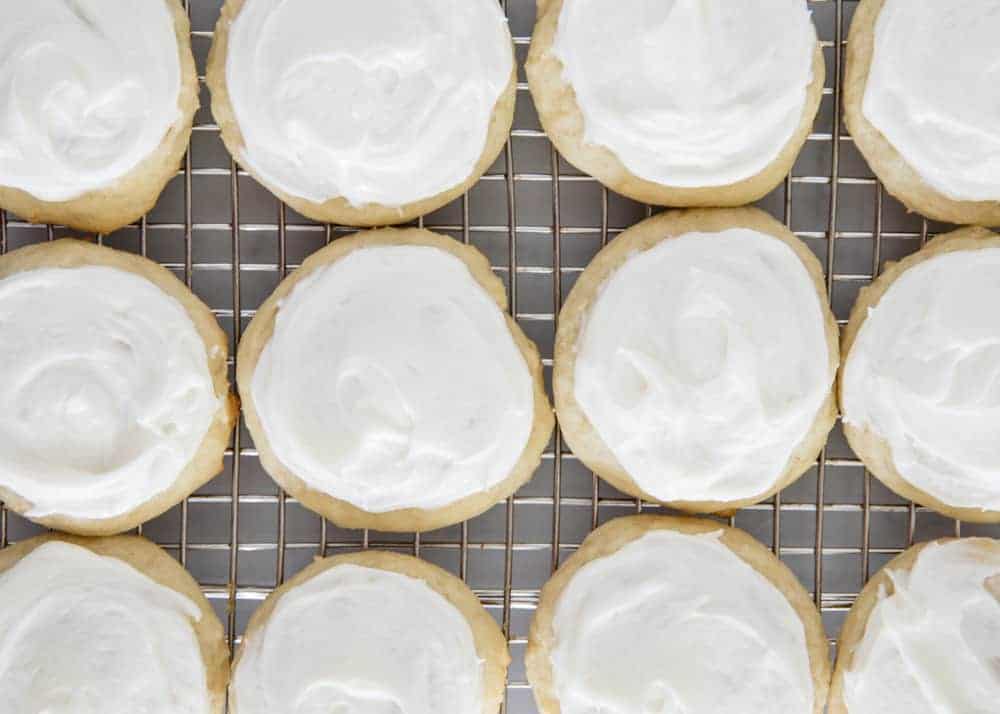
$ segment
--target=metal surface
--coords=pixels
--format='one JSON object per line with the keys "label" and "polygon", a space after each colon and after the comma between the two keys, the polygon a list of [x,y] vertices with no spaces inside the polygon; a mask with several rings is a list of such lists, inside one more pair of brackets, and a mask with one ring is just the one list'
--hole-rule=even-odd
{"label": "metal surface", "polygon": [[[227,627],[230,642],[237,645],[249,616],[271,589],[318,556],[371,547],[414,553],[463,577],[508,634],[513,656],[506,709],[517,714],[535,711],[522,665],[527,632],[541,585],[595,525],[619,515],[658,509],[623,496],[594,478],[555,436],[533,481],[513,498],[468,523],[419,536],[344,531],[320,519],[280,492],[261,468],[251,439],[241,424],[226,460],[226,470],[184,503],[144,526],[142,532],[176,556],[196,576]],[[421,224],[481,248],[510,289],[512,310],[528,335],[539,344],[549,378],[556,314],[574,280],[604,243],[654,210],[607,192],[560,159],[542,133],[522,74],[514,129],[506,149],[489,173],[463,198],[425,218]],[[209,304],[235,343],[256,307],[305,256],[351,229],[313,224],[282,205],[236,167],[222,145],[204,91],[188,158],[152,213],[138,225],[98,239],[108,245],[145,254],[170,268]],[[838,426],[814,469],[772,501],[739,511],[729,520],[767,544],[790,566],[821,607],[832,645],[844,616],[867,577],[913,541],[954,534],[1000,536],[1000,528],[960,524],[901,500],[870,478],[846,445]],[[853,0],[820,0],[811,3],[827,59],[827,83],[819,120],[790,178],[760,205],[788,224],[815,252],[826,267],[828,287],[837,318],[844,324],[857,292],[884,263],[917,250],[929,236],[947,228],[907,214],[876,182],[841,125],[838,87]],[[202,73],[221,0],[189,0],[194,49]],[[0,251],[72,233],[60,227],[31,226],[8,214],[0,219]],[[526,54],[534,16],[533,0],[509,0],[507,9],[521,62]],[[0,508],[0,546],[29,537],[41,529]]]}

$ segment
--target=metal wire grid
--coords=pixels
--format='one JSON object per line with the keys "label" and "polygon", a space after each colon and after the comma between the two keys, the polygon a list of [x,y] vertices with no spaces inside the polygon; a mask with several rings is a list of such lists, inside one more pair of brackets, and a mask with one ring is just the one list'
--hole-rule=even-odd
{"label": "metal wire grid", "polygon": [[[593,527],[615,516],[659,509],[620,494],[598,480],[565,448],[558,430],[533,481],[506,502],[472,521],[421,536],[344,531],[310,513],[275,487],[262,471],[250,438],[241,425],[226,456],[226,471],[184,503],[139,530],[176,556],[197,578],[225,624],[231,646],[237,646],[249,615],[274,586],[318,556],[372,547],[407,551],[445,567],[464,579],[505,629],[513,658],[504,708],[511,712],[535,712],[522,664],[527,631],[542,583]],[[541,132],[522,73],[514,130],[497,164],[466,196],[417,223],[475,245],[489,256],[495,272],[507,281],[513,315],[540,347],[549,378],[555,324],[564,296],[592,256],[619,232],[656,210],[615,196],[562,161]],[[248,320],[272,288],[310,252],[353,229],[312,223],[270,197],[224,153],[204,93],[185,164],[152,213],[134,226],[97,241],[150,256],[172,270],[209,304],[235,344]],[[897,498],[870,478],[837,429],[810,473],[769,502],[741,510],[727,520],[758,537],[792,568],[820,606],[833,647],[843,617],[870,574],[913,541],[945,535],[1000,535],[1000,528],[957,523]],[[906,214],[872,176],[840,122],[840,92],[846,31],[857,0],[815,0],[811,2],[829,66],[821,116],[791,176],[762,204],[812,247],[826,267],[827,288],[840,324],[844,324],[857,290],[878,273],[885,259],[896,259],[919,248],[929,236],[946,228]],[[57,226],[34,226],[0,212],[0,251],[73,233]],[[184,4],[193,20],[192,42],[202,71],[221,0],[187,0]],[[509,15],[520,61],[525,57],[534,16],[533,0],[499,0]],[[0,548],[41,530],[0,506]]]}

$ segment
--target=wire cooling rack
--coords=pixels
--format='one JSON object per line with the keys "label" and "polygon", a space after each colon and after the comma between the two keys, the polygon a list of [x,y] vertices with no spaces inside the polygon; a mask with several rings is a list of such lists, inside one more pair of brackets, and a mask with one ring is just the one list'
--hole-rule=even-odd
{"label": "wire cooling rack", "polygon": [[[463,577],[507,633],[513,657],[505,706],[513,714],[536,712],[522,664],[527,631],[543,582],[595,526],[617,516],[659,509],[624,496],[596,479],[555,436],[534,479],[509,500],[468,523],[419,536],[340,530],[284,495],[264,473],[249,435],[241,425],[226,456],[224,472],[178,507],[145,525],[141,531],[177,557],[196,576],[226,627],[230,644],[237,646],[250,614],[274,587],[316,557],[366,548],[386,548],[418,555]],[[549,380],[557,313],[572,283],[603,244],[655,210],[611,193],[561,160],[542,132],[522,72],[514,128],[505,150],[488,174],[465,196],[418,223],[479,247],[508,286],[515,318],[540,347]],[[171,269],[210,306],[230,336],[232,349],[256,308],[284,276],[312,252],[352,229],[313,223],[285,207],[235,166],[222,144],[210,112],[208,92],[203,90],[187,160],[153,211],[139,223],[97,241],[146,255]],[[847,446],[838,425],[814,468],[770,502],[738,511],[729,521],[753,534],[792,568],[822,610],[832,649],[844,616],[868,577],[911,542],[947,535],[1000,535],[1000,528],[958,523],[899,499],[871,478]],[[827,60],[827,82],[819,119],[790,177],[759,205],[789,225],[821,259],[835,313],[843,326],[857,293],[885,263],[917,250],[930,236],[948,228],[910,215],[882,190],[842,126],[839,106],[845,39],[856,0],[810,1]],[[221,0],[187,0],[194,50],[202,74]],[[0,213],[0,251],[74,233],[58,226],[34,226]],[[534,0],[505,0],[520,62],[525,59],[534,18]],[[0,547],[31,536],[41,529],[0,507]]]}

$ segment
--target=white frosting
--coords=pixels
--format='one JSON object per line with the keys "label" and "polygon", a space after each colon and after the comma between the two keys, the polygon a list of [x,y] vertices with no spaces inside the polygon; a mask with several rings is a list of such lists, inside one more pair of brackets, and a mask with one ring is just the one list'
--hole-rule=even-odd
{"label": "white frosting", "polygon": [[90,191],[112,185],[157,148],[180,115],[178,100],[181,84],[181,70],[173,17],[165,0],[32,0],[7,3],[0,29],[0,186],[17,187],[44,201],[67,201]]}
{"label": "white frosting", "polygon": [[197,450],[219,406],[208,367],[205,345],[182,305],[151,282],[132,273],[106,267],[88,266],[68,269],[48,268],[21,272],[0,280],[0,450],[0,483],[33,504],[28,516],[66,515],[78,518],[108,518],[123,515],[171,486]]}
{"label": "white frosting", "polygon": [[494,106],[510,82],[513,65],[512,39],[497,0],[366,0],[359,2],[320,0],[247,0],[230,30],[226,74],[231,101],[245,144],[239,159],[271,185],[288,194],[318,203],[342,196],[355,206],[370,203],[399,206],[430,197],[459,185],[471,175],[484,150]]}
{"label": "white frosting", "polygon": [[422,580],[397,573],[341,563],[283,594],[263,628],[246,639],[231,686],[238,714],[317,714],[331,712],[358,714],[475,714],[483,710],[483,674],[472,631],[463,614]]}
{"label": "white frosting", "polygon": [[696,536],[656,529],[631,542],[613,554],[588,563],[573,576],[557,602],[553,623],[555,643],[551,656],[555,687],[562,714],[716,714],[722,712],[753,712],[757,714],[812,714],[814,692],[804,626],[782,592],[718,541],[719,533]]}
{"label": "white frosting", "polygon": [[845,364],[842,387],[844,422],[859,428],[868,428],[887,442],[897,471],[906,481],[948,505],[1000,510],[1000,321],[996,318],[1000,299],[1000,248],[944,253],[909,268],[895,280],[862,324]]}
{"label": "white frosting", "polygon": [[652,248],[632,256],[605,281],[591,305],[576,346],[575,397],[590,422],[627,473],[647,493],[663,501],[730,501],[757,496],[772,487],[786,469],[791,454],[810,430],[834,380],[825,332],[825,317],[815,283],[794,251],[779,239],[741,227],[711,234],[691,233],[663,241]]}
{"label": "white frosting", "polygon": [[304,278],[280,304],[272,338],[263,350],[252,380],[253,398],[265,432],[278,459],[310,486],[371,512],[441,507],[485,490],[505,479],[520,457],[533,427],[533,380],[500,309],[458,258],[440,249],[423,246],[382,246],[361,248]]}
{"label": "white frosting", "polygon": [[1000,66],[997,50],[1000,27],[1000,0],[886,0],[876,21],[873,57],[861,109],[870,123],[881,132],[926,183],[952,200],[1000,201]]}
{"label": "white frosting", "polygon": [[635,176],[661,184],[680,187],[722,186],[753,177],[775,161],[802,121],[818,38],[805,0],[756,0],[747,3],[730,0],[564,0],[552,51],[563,63],[565,80],[573,87],[584,121],[584,141],[610,149]]}
{"label": "white frosting", "polygon": [[911,571],[887,570],[895,592],[888,596],[882,587],[851,666],[844,676],[844,699],[851,714],[994,714],[1000,701],[1000,553],[964,540],[941,545],[933,543],[921,551]]}
{"label": "white frosting", "polygon": [[49,542],[39,547],[0,576],[0,702],[7,714],[207,714],[211,711],[203,659],[192,623],[201,620],[200,608],[184,595],[161,585],[121,560],[96,554],[84,548],[61,542]]}

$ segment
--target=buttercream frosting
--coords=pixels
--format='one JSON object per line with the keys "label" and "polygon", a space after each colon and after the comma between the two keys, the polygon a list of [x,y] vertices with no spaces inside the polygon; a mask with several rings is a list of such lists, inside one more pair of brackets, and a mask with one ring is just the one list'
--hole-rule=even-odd
{"label": "buttercream frosting", "polygon": [[354,205],[376,204],[400,206],[437,195],[464,182],[471,175],[484,150],[495,105],[511,81],[514,50],[504,14],[495,0],[367,0],[363,2],[330,2],[326,0],[247,0],[230,29],[225,81],[245,145],[238,158],[266,182],[287,194],[319,203],[342,196]]}
{"label": "buttercream frosting", "polygon": [[156,150],[180,115],[181,67],[173,17],[165,0],[34,0],[8,4],[0,28],[0,186],[15,187],[45,201],[66,201],[115,183]]}
{"label": "buttercream frosting", "polygon": [[868,428],[888,444],[894,466],[904,480],[950,506],[1000,510],[1000,327],[995,306],[1000,305],[1000,248],[947,252],[911,266],[895,279],[874,308],[870,308],[845,362],[842,390],[844,422],[860,429]]}
{"label": "buttercream frosting", "polygon": [[553,621],[554,643],[550,658],[561,714],[641,714],[747,712],[762,714],[808,714],[814,711],[814,689],[804,627],[791,605],[774,585],[719,542],[719,534],[691,535],[656,529],[627,544],[614,553],[588,563],[573,575],[556,603]]}
{"label": "buttercream frosting", "polygon": [[552,52],[563,64],[563,78],[571,85],[584,120],[584,141],[609,148],[632,174],[649,181],[676,187],[722,186],[751,178],[773,163],[801,125],[818,40],[805,0],[757,0],[751,3],[723,0],[563,0]]}
{"label": "buttercream frosting", "polygon": [[926,183],[949,198],[962,201],[1000,201],[1000,63],[997,50],[997,37],[1000,32],[1000,0],[961,0],[943,3],[937,0],[886,0],[876,20],[873,53],[862,105],[863,115],[878,129]]}
{"label": "buttercream frosting", "polygon": [[238,714],[318,714],[322,712],[349,712],[353,714],[474,714],[483,711],[483,672],[471,628],[459,610],[421,580],[397,573],[349,564],[338,564],[283,594],[262,628],[247,638],[233,677],[232,692]]}
{"label": "buttercream frosting", "polygon": [[183,595],[160,584],[119,559],[97,555],[86,548],[61,542],[51,542],[41,545],[0,576],[0,705],[10,714],[209,714],[211,710],[204,665],[193,623],[201,619],[200,607]]}
{"label": "buttercream frosting", "polygon": [[0,483],[32,504],[28,516],[41,517],[56,514],[83,519],[109,518],[125,514],[170,487],[197,451],[220,406],[209,371],[207,348],[183,306],[153,283],[130,272],[98,265],[72,268],[43,268],[16,273],[0,281],[0,363],[4,364],[0,386]]}
{"label": "buttercream frosting", "polygon": [[534,420],[533,380],[501,310],[460,259],[441,249],[425,246],[383,246],[361,248],[303,278],[279,305],[272,337],[262,351],[250,387],[262,427],[278,460],[310,486],[370,512],[441,507],[486,490],[508,477],[528,442]]}
{"label": "buttercream frosting", "polygon": [[794,250],[777,238],[745,228],[735,228],[716,233],[690,233],[662,241],[645,252],[633,254],[605,280],[589,308],[575,348],[574,396],[584,413],[625,471],[645,493],[664,501],[731,501],[758,496],[773,486],[786,469],[791,455],[812,427],[835,379],[825,332],[825,314],[813,279]]}
{"label": "buttercream frosting", "polygon": [[931,544],[922,549],[910,571],[895,569],[887,571],[893,587],[891,596],[882,586],[862,638],[855,649],[851,668],[844,674],[844,696],[849,714],[992,714],[1000,700],[1000,552],[966,541],[955,541],[944,544]]}

